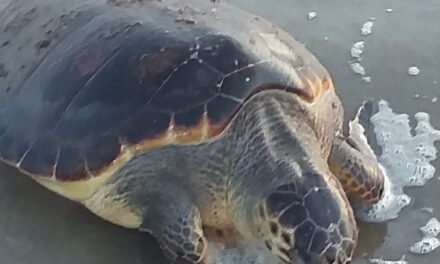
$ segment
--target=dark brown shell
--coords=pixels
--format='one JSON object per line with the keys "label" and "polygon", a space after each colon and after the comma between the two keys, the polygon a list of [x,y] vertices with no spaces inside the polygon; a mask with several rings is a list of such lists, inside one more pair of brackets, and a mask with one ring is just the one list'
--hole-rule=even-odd
{"label": "dark brown shell", "polygon": [[[257,18],[222,3],[214,6],[206,0],[147,2],[140,6],[125,5],[119,6],[103,1],[64,1],[62,6],[52,4],[53,0],[37,1],[38,6],[19,0],[0,14],[0,24],[7,26],[0,34],[0,39],[7,41],[0,49],[0,65],[4,74],[0,75],[1,98],[0,115],[0,157],[31,175],[52,177],[62,181],[71,181],[93,178],[123,165],[130,155],[172,143],[197,143],[219,135],[248,97],[263,89],[279,89],[294,92],[311,102],[325,89],[333,87],[327,72],[312,55],[286,33],[260,18]],[[71,10],[59,17],[59,10]]]}

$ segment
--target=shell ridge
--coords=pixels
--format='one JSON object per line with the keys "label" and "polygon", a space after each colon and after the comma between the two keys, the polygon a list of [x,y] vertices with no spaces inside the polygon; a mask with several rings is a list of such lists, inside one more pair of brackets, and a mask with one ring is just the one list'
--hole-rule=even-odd
{"label": "shell ridge", "polygon": [[87,81],[83,86],[79,88],[77,92],[66,107],[66,108],[60,116],[53,129],[55,131],[56,131],[63,120],[63,119],[65,115],[71,108],[75,101],[79,96],[84,89],[88,87],[88,86],[104,68],[118,55],[120,54],[121,50],[118,50],[107,59],[95,72]]}
{"label": "shell ridge", "polygon": [[[223,77],[223,80],[226,76],[226,75],[216,68],[208,64],[203,61],[198,60],[200,61],[198,62],[205,66],[216,72]],[[197,58],[195,59],[199,59],[201,58]]]}
{"label": "shell ridge", "polygon": [[146,104],[149,105],[162,90],[163,88],[167,83],[181,67],[188,63],[188,61],[191,59],[187,59],[182,62],[174,69],[173,70],[165,79],[161,84],[157,90],[155,92],[149,99]]}

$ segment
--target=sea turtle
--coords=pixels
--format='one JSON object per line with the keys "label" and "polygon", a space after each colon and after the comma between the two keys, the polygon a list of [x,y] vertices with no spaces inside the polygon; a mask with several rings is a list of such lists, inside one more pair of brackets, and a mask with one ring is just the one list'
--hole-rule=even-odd
{"label": "sea turtle", "polygon": [[328,72],[309,51],[286,32],[264,19],[223,3],[213,3],[207,0],[164,0],[160,1],[98,0],[20,0],[14,1],[0,14],[0,66],[0,158],[56,193],[83,204],[95,214],[113,223],[151,233],[160,244],[166,257],[173,263],[208,263],[211,255],[206,237],[230,243],[239,238],[253,239],[286,264],[301,260],[306,263],[350,263],[358,235],[351,199],[370,205],[382,196],[383,177],[373,156],[353,140],[342,133],[343,109]]}

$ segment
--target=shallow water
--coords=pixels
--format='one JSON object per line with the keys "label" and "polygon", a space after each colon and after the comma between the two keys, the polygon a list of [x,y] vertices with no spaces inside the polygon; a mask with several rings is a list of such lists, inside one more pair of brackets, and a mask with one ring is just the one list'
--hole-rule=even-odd
{"label": "shallow water", "polygon": [[[347,117],[352,117],[365,98],[387,99],[394,111],[411,115],[421,111],[429,113],[433,127],[440,128],[440,102],[433,99],[440,96],[440,49],[438,49],[440,38],[440,13],[440,2],[436,0],[369,0],[335,0],[331,1],[319,0],[228,0],[249,10],[267,17],[287,30],[308,47],[330,71],[346,109]],[[99,264],[134,263],[164,263],[157,247],[152,239],[136,232],[117,227],[95,217],[81,207],[49,192],[12,170],[0,165],[0,263],[16,264],[89,263]],[[381,257],[398,261],[405,253],[409,263],[426,264],[439,263],[440,249],[424,256],[412,255],[408,250],[414,243],[423,238],[419,228],[424,225],[433,217],[440,218],[440,180],[440,159],[431,164],[438,169],[436,175],[423,187],[413,187],[404,190],[411,198],[411,203],[400,212],[399,218],[383,224],[361,224],[361,237],[356,264],[368,263],[368,257]],[[360,64],[365,68],[366,76],[371,76],[370,84],[364,81],[350,69],[349,63],[353,61],[350,54],[351,45],[361,40],[365,40],[365,47]],[[361,36],[361,28],[371,17],[375,17],[371,35]],[[421,70],[418,76],[410,76],[407,72],[410,66],[416,66]],[[314,11],[318,15],[312,20],[307,19],[308,13]],[[424,207],[433,208],[433,213],[422,211]],[[386,8],[392,8],[393,12],[387,13]]]}

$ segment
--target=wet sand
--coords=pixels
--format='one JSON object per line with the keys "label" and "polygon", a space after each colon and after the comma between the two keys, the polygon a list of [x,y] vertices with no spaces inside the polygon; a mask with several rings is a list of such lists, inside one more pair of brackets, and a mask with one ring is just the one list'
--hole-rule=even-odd
{"label": "wet sand", "polygon": [[[258,0],[228,0],[233,3],[271,20],[291,33],[311,50],[331,73],[346,110],[347,117],[351,117],[364,99],[372,97],[388,100],[395,111],[412,114],[426,110],[431,116],[431,124],[440,129],[440,102],[431,102],[432,98],[440,96],[440,38],[440,3],[435,0],[404,1],[400,0],[374,0],[370,1],[354,0],[336,0],[332,1],[316,0],[278,0],[274,1]],[[0,263],[17,264],[74,264],[164,263],[157,246],[149,236],[115,226],[97,218],[82,207],[49,192],[12,169],[0,165]],[[409,263],[426,264],[439,263],[440,250],[425,256],[418,256],[408,253],[407,249],[422,237],[418,228],[425,224],[432,215],[420,211],[422,207],[434,207],[434,216],[440,219],[440,184],[438,171],[436,175],[424,188],[409,188],[407,192],[413,199],[411,205],[403,210],[398,219],[384,224],[361,224],[361,237],[356,264],[368,263],[362,256],[366,254],[396,260],[406,253]],[[366,47],[361,62],[372,79],[371,83],[366,83],[351,71],[348,64],[352,43],[364,39]],[[360,28],[371,17],[375,17],[373,32],[370,36],[361,36]],[[419,76],[408,76],[407,68],[414,65],[421,69]],[[317,12],[317,17],[307,21],[307,14],[312,11]],[[440,171],[440,160],[436,159],[434,166]],[[392,8],[393,12],[387,13],[386,8]],[[421,98],[413,98],[417,93]]]}

